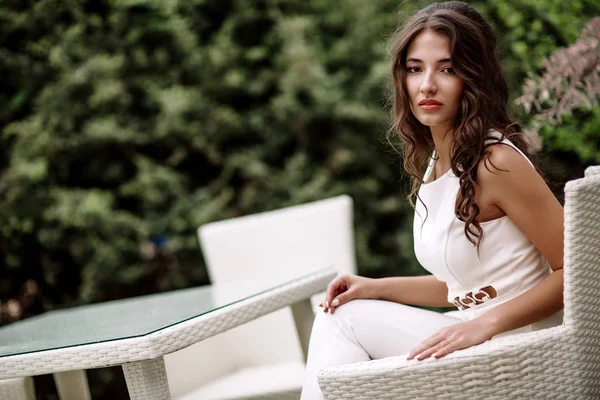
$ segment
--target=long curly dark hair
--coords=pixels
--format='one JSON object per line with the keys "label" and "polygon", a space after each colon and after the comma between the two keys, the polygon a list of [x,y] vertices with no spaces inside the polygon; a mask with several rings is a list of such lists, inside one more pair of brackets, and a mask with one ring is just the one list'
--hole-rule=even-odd
{"label": "long curly dark hair", "polygon": [[[396,134],[401,138],[404,167],[412,181],[412,189],[408,197],[413,208],[418,197],[418,190],[423,181],[423,171],[434,150],[434,144],[429,127],[422,124],[413,114],[410,107],[410,100],[405,84],[407,51],[413,39],[422,31],[430,30],[449,38],[453,67],[457,75],[465,81],[458,113],[453,129],[453,141],[451,149],[451,170],[459,178],[460,186],[455,211],[457,217],[465,223],[465,235],[478,249],[484,233],[476,219],[480,210],[475,201],[477,169],[482,159],[486,166],[490,163],[488,146],[507,138],[525,153],[529,155],[527,143],[517,123],[511,122],[508,116],[508,87],[503,76],[496,48],[496,36],[488,22],[475,10],[465,3],[456,1],[432,4],[417,13],[400,29],[396,31],[392,37],[390,49],[392,60],[393,88],[392,111],[392,125],[388,134]],[[502,138],[486,145],[490,128],[500,132]]]}

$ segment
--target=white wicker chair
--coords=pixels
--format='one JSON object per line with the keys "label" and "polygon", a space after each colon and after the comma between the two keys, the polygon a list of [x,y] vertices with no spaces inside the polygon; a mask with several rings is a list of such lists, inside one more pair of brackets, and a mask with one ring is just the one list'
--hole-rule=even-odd
{"label": "white wicker chair", "polygon": [[[210,223],[199,228],[198,233],[211,282],[216,283],[250,280],[266,276],[308,273],[312,270],[332,265],[338,272],[351,273],[356,272],[354,247],[352,199],[344,195],[328,199],[243,217]],[[179,400],[205,399],[299,399],[304,374],[304,357],[294,325],[291,311],[288,307],[165,357],[165,361],[172,397]],[[325,296],[313,297],[313,307]]]}
{"label": "white wicker chair", "polygon": [[318,381],[326,399],[475,399],[600,399],[600,167],[589,167],[584,178],[568,182],[565,189],[564,324],[558,327],[496,339],[471,348],[456,352],[438,360],[406,361],[405,357],[395,357],[326,369],[319,372]]}

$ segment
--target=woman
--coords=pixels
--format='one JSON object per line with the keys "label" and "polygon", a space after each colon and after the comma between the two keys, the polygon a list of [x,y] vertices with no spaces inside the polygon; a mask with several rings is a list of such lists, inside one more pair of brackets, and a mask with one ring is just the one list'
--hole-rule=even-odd
{"label": "woman", "polygon": [[[432,357],[439,358],[455,351],[479,344],[498,336],[541,329],[562,324],[563,290],[563,209],[528,158],[524,138],[507,116],[508,91],[495,50],[495,35],[489,24],[471,7],[461,1],[430,5],[416,14],[392,39],[394,96],[392,131],[402,138],[405,170],[413,177],[414,233],[415,252],[419,262],[433,274],[428,276],[373,279],[349,275],[339,276],[329,284],[322,312],[316,317],[311,338],[302,399],[322,399],[315,374],[325,367],[406,354],[408,359],[417,361]],[[408,306],[456,306],[458,310],[443,314]]]}

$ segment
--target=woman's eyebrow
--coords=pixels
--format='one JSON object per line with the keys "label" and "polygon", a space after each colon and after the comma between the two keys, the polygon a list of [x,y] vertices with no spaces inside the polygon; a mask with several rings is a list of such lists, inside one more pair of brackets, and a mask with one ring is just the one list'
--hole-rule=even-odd
{"label": "woman's eyebrow", "polygon": [[[450,58],[444,58],[437,61],[438,65],[440,63],[452,62],[452,59]],[[409,58],[405,61],[408,62],[413,62],[422,63],[423,61],[419,59],[415,58]]]}

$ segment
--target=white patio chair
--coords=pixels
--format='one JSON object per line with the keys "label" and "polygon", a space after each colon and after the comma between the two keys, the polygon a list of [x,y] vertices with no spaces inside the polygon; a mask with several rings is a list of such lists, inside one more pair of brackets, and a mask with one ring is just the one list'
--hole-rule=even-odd
{"label": "white patio chair", "polygon": [[565,188],[564,320],[563,326],[496,339],[471,348],[456,352],[437,360],[406,361],[405,357],[395,357],[326,369],[319,372],[319,383],[326,399],[498,399],[600,399],[600,166],[588,168],[584,178],[568,182]]}
{"label": "white patio chair", "polygon": [[[328,199],[243,217],[207,224],[198,229],[199,237],[211,282],[215,284],[255,279],[266,276],[306,273],[331,265],[341,273],[356,273],[355,261],[352,202],[349,196],[344,195]],[[166,366],[172,397],[180,400],[203,399],[298,399],[304,375],[304,357],[297,335],[290,308],[286,308],[188,348],[165,357]],[[324,295],[312,297],[315,311]]]}

